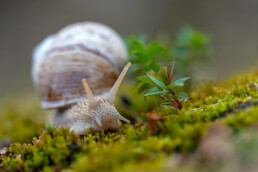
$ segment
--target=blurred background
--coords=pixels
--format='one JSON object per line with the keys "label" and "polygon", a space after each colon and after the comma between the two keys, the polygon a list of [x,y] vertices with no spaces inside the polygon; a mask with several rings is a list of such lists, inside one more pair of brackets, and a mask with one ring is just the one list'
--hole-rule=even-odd
{"label": "blurred background", "polygon": [[110,26],[123,35],[130,35],[138,33],[143,33],[151,37],[161,36],[169,39],[173,39],[177,33],[180,27],[187,24],[199,31],[209,34],[212,39],[212,58],[209,66],[203,67],[198,69],[198,75],[208,78],[222,78],[230,76],[234,74],[257,68],[258,56],[258,0],[235,0],[221,1],[199,0],[192,1],[188,0],[162,0],[158,1],[154,0],[129,0],[131,1],[119,0],[57,0],[53,1],[49,0],[40,1],[30,0],[15,1],[9,0],[0,0],[0,96],[13,92],[33,89],[31,78],[31,57],[33,48],[48,35],[56,32],[63,27],[74,22],[85,21],[94,21],[101,22]]}

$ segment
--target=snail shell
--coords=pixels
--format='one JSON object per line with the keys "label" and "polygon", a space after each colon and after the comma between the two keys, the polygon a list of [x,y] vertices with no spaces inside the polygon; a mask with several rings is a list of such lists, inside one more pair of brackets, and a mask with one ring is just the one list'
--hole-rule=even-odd
{"label": "snail shell", "polygon": [[127,51],[123,42],[119,35],[111,28],[103,24],[91,22],[84,22],[80,23],[76,23],[65,27],[55,34],[49,36],[36,47],[33,54],[32,75],[33,81],[41,100],[41,104],[43,108],[65,108],[75,103],[86,99],[87,97],[85,91],[81,82],[82,78],[86,78],[90,88],[95,96],[103,96],[107,94],[115,82],[127,58]]}

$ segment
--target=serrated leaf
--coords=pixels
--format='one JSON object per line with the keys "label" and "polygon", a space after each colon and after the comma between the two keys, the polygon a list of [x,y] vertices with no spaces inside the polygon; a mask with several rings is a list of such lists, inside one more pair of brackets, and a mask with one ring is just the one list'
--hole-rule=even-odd
{"label": "serrated leaf", "polygon": [[148,75],[149,78],[158,86],[163,89],[166,89],[166,85],[155,77],[151,75]]}
{"label": "serrated leaf", "polygon": [[161,94],[167,93],[169,91],[152,91],[154,92],[149,92],[144,94],[144,96],[156,95]]}
{"label": "serrated leaf", "polygon": [[175,86],[181,87],[184,86],[184,82],[189,79],[191,78],[189,77],[183,77],[173,82],[172,85]]}
{"label": "serrated leaf", "polygon": [[179,97],[184,100],[188,100],[188,95],[185,93],[182,93],[178,94],[178,96]]}

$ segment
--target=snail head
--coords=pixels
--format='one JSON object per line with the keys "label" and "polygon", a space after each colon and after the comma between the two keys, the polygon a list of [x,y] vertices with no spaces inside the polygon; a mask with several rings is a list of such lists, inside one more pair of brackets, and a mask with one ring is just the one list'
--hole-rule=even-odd
{"label": "snail head", "polygon": [[109,115],[113,114],[114,116],[115,117],[128,123],[130,123],[131,122],[119,114],[116,110],[114,106],[114,100],[119,87],[125,76],[128,70],[131,65],[130,61],[124,68],[122,72],[121,73],[107,96],[103,97],[100,100],[98,97],[98,99],[94,97],[90,88],[88,84],[86,78],[82,79],[82,82],[84,86],[86,93],[88,97],[89,104],[89,108],[93,110],[98,110],[96,109],[100,108],[103,103],[104,102],[108,102],[110,105],[111,106],[106,108],[109,109],[113,109],[118,113],[112,113]]}

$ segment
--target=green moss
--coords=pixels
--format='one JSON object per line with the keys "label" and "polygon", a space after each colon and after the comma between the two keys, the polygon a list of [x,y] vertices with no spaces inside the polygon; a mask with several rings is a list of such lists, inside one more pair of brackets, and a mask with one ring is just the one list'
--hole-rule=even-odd
{"label": "green moss", "polygon": [[[137,170],[178,171],[193,171],[206,170],[210,167],[215,166],[213,161],[202,164],[202,160],[198,158],[202,156],[198,149],[202,145],[203,139],[211,126],[215,123],[226,125],[233,132],[229,137],[229,143],[238,150],[235,156],[241,159],[246,159],[258,158],[253,152],[258,152],[256,147],[258,143],[256,139],[251,139],[255,132],[247,132],[247,128],[256,124],[258,120],[258,106],[256,105],[258,100],[258,94],[256,88],[251,85],[258,82],[256,73],[245,76],[240,76],[228,82],[215,84],[209,83],[197,86],[189,93],[193,100],[184,103],[182,111],[177,111],[168,107],[156,107],[155,103],[141,101],[146,104],[145,111],[147,106],[154,106],[153,114],[161,114],[160,119],[164,120],[151,121],[147,113],[140,113],[146,117],[143,122],[133,125],[127,124],[123,125],[121,131],[115,132],[88,133],[81,137],[65,129],[54,130],[50,125],[44,128],[43,121],[46,121],[46,112],[42,111],[35,102],[25,106],[26,102],[19,100],[20,104],[18,107],[13,104],[5,104],[1,106],[3,114],[1,120],[0,138],[10,137],[13,142],[6,153],[1,155],[0,167],[4,170],[9,171],[27,171],[31,170],[54,171],[62,170],[67,171],[133,171]],[[169,164],[176,161],[174,155],[180,154],[187,159],[183,165],[175,165],[172,169]],[[134,115],[139,113],[139,104],[130,108]],[[253,149],[245,154],[244,147],[249,147]],[[249,140],[243,141],[246,132]],[[226,165],[222,163],[221,166],[221,170]],[[135,102],[141,102],[136,97]]]}
{"label": "green moss", "polygon": [[0,116],[0,145],[1,147],[1,139],[6,138],[10,139],[13,142],[19,142],[21,143],[31,141],[34,136],[39,136],[42,131],[42,128],[44,128],[44,123],[47,119],[48,116],[46,112],[42,110],[35,96],[31,94],[26,93],[22,93],[17,95],[15,101],[12,100],[13,97],[9,98],[10,97],[1,99],[0,106],[1,111]]}

